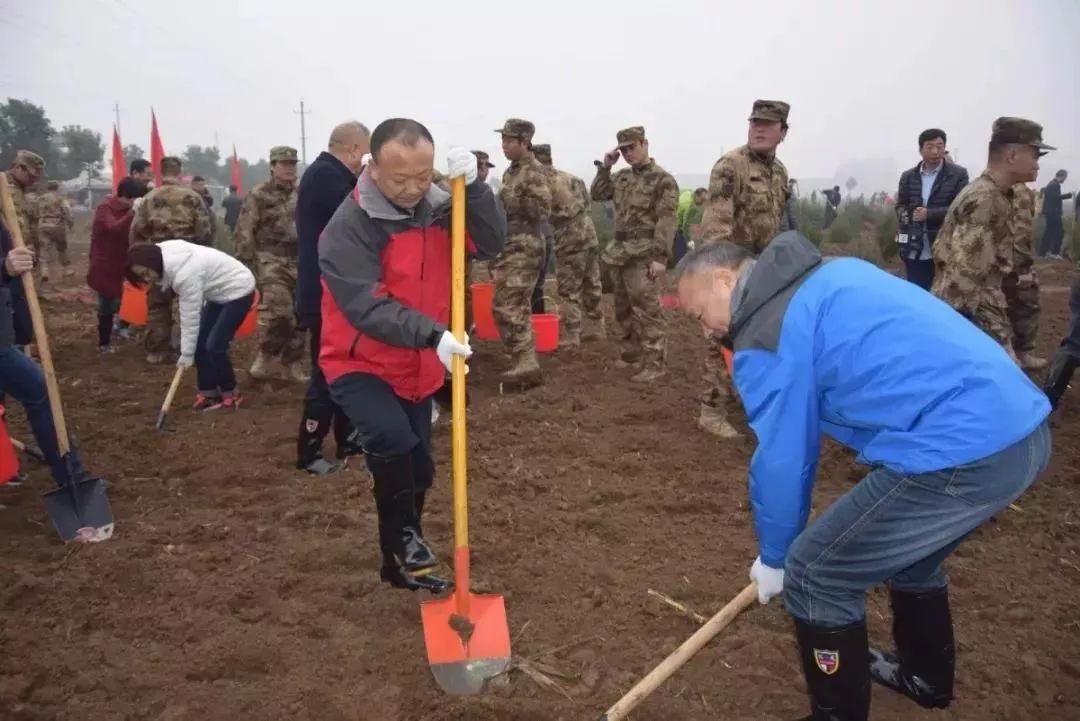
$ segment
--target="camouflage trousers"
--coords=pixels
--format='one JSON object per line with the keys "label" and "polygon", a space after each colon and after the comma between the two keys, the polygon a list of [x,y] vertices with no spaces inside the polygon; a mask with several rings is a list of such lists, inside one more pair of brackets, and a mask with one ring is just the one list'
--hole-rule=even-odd
{"label": "camouflage trousers", "polygon": [[67,238],[67,228],[63,226],[43,226],[38,228],[40,237],[38,246],[39,260],[42,264],[51,264],[55,261],[65,268],[71,264],[67,252],[68,247]]}
{"label": "camouflage trousers", "polygon": [[718,416],[726,417],[728,413],[737,403],[737,398],[730,375],[722,354],[722,347],[718,338],[710,337],[704,365],[704,377],[705,387],[700,397],[701,405],[711,407],[716,411]]}
{"label": "camouflage trousers", "polygon": [[586,250],[585,271],[583,276],[582,301],[584,315],[592,320],[598,321],[603,319],[603,314],[601,306],[602,294],[602,284],[600,266],[600,251],[598,245],[594,244]]}
{"label": "camouflage trousers", "polygon": [[640,352],[642,360],[642,368],[663,368],[666,361],[666,322],[663,316],[659,300],[660,287],[658,281],[650,279],[647,272],[649,264],[648,259],[637,259],[620,266],[610,266],[610,272],[614,296],[615,322],[619,329],[625,351]]}
{"label": "camouflage trousers", "polygon": [[503,252],[489,264],[495,283],[493,313],[496,324],[506,349],[511,355],[516,356],[529,350],[536,350],[531,315],[531,297],[539,276],[541,265],[544,259],[545,243],[541,235],[513,234],[508,236]]}
{"label": "camouflage trousers", "polygon": [[579,222],[570,222],[564,226],[555,228],[555,237],[556,273],[558,292],[561,300],[560,313],[560,336],[572,342],[579,341],[583,312],[583,290],[588,261],[587,237],[584,231],[584,225]]}
{"label": "camouflage trousers", "polygon": [[148,311],[146,331],[144,341],[144,347],[147,353],[169,353],[171,349],[171,341],[173,325],[173,309],[176,297],[174,292],[170,289],[162,289],[159,283],[153,283],[149,286],[148,295]]}
{"label": "camouflage trousers", "polygon": [[295,305],[297,278],[297,260],[268,253],[259,253],[261,303],[266,307],[265,317],[266,323],[262,330],[259,351],[270,357],[280,357],[281,362],[286,365],[302,360],[305,347],[305,331],[299,328]]}
{"label": "camouflage trousers", "polygon": [[1040,288],[1036,271],[1032,268],[1021,274],[1011,273],[1003,279],[1003,289],[1008,305],[1008,316],[1013,335],[1012,346],[1017,353],[1028,353],[1034,350],[1038,327],[1041,307],[1040,300]]}

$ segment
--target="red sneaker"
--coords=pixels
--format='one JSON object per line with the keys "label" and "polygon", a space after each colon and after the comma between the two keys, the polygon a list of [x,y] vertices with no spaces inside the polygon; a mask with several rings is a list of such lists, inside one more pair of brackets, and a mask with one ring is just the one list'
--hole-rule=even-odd
{"label": "red sneaker", "polygon": [[223,399],[219,396],[209,397],[198,392],[192,409],[199,412],[206,411],[215,410],[223,406]]}
{"label": "red sneaker", "polygon": [[237,393],[224,394],[220,400],[220,407],[227,410],[235,410],[240,407],[243,401],[243,397]]}

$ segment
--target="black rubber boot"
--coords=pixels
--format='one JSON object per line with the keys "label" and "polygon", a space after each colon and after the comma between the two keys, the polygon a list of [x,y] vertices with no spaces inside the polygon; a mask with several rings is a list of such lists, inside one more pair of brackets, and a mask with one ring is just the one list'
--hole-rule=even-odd
{"label": "black rubber boot", "polygon": [[341,464],[327,461],[322,454],[322,443],[329,430],[330,420],[310,417],[305,416],[301,419],[298,432],[296,469],[305,470],[316,475],[326,475],[334,473],[340,470]]}
{"label": "black rubber boot", "polygon": [[840,628],[829,628],[812,625],[796,619],[795,626],[803,668],[811,700],[811,714],[803,721],[864,721],[868,720],[870,701],[870,682],[867,632],[865,619]]}
{"label": "black rubber boot", "polygon": [[925,708],[947,708],[953,698],[955,647],[947,587],[921,592],[890,591],[893,614],[893,633],[897,651],[893,654],[872,649],[870,669],[873,680],[910,698]]}
{"label": "black rubber boot", "polygon": [[394,587],[414,591],[425,590],[435,594],[451,591],[454,587],[453,582],[428,570],[420,573],[408,573],[392,562],[387,563],[385,558],[381,572],[381,579]]}
{"label": "black rubber boot", "polygon": [[1059,350],[1055,355],[1049,367],[1043,389],[1050,401],[1053,409],[1056,409],[1078,365],[1077,361],[1063,350]]}
{"label": "black rubber boot", "polygon": [[359,433],[355,431],[345,414],[340,411],[335,411],[333,418],[333,428],[336,444],[336,459],[341,460],[356,456],[362,456],[364,451],[359,438]]}
{"label": "black rubber boot", "polygon": [[392,558],[396,560],[396,564],[406,575],[418,575],[436,566],[439,562],[420,534],[415,496],[416,492],[413,457],[410,453],[397,456],[378,458],[369,455],[366,459],[374,480],[374,493],[379,522],[380,547],[384,557],[384,567],[389,566],[385,559]]}

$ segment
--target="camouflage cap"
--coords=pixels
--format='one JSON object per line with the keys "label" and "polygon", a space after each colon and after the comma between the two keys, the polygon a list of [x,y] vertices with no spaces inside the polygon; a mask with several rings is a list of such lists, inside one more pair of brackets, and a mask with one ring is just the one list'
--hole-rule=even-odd
{"label": "camouflage cap", "polygon": [[634,126],[617,131],[617,142],[619,148],[630,146],[637,142],[646,140],[645,131],[644,127],[640,126]]}
{"label": "camouflage cap", "polygon": [[991,143],[1009,143],[1029,145],[1041,150],[1055,150],[1057,149],[1042,142],[1042,126],[1030,120],[1014,117],[1000,117],[993,122]]}
{"label": "camouflage cap", "polygon": [[526,120],[515,118],[511,118],[506,121],[501,129],[494,130],[504,136],[522,139],[531,141],[535,133],[535,125],[531,122]]}
{"label": "camouflage cap", "polygon": [[269,159],[271,163],[276,162],[297,162],[298,158],[297,149],[287,146],[275,146],[270,150]]}
{"label": "camouflage cap", "polygon": [[538,145],[534,145],[532,149],[534,156],[543,164],[548,165],[552,164],[551,144],[540,144]]}
{"label": "camouflage cap", "polygon": [[489,154],[483,151],[473,150],[472,153],[477,158],[478,162],[485,165],[489,168],[497,167],[490,162],[490,158]]}
{"label": "camouflage cap", "polygon": [[13,165],[22,165],[34,171],[39,174],[43,173],[45,168],[45,161],[41,156],[31,151],[25,150],[18,150],[14,161]]}
{"label": "camouflage cap", "polygon": [[753,103],[752,112],[748,120],[756,120],[777,121],[786,124],[791,106],[786,102],[775,100],[763,100],[759,99]]}

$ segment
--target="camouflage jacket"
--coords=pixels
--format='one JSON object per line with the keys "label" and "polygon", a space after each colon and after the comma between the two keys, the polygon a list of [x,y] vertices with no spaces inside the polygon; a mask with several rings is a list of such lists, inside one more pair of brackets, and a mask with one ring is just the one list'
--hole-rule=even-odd
{"label": "camouflage jacket", "polygon": [[727,153],[716,162],[711,171],[708,198],[701,222],[701,237],[703,243],[732,242],[758,255],[779,232],[786,213],[789,196],[788,176],[785,166],[776,158],[764,159],[745,145]]}
{"label": "camouflage jacket", "polygon": [[1018,183],[1012,187],[1013,196],[1012,205],[1011,227],[1010,231],[1013,243],[1013,272],[1020,276],[1031,273],[1034,261],[1034,245],[1037,191],[1033,190],[1023,183]]}
{"label": "camouflage jacket", "polygon": [[21,187],[9,171],[7,178],[23,240],[28,247],[33,247],[37,236],[38,223],[37,204],[36,198],[33,194],[27,193],[25,189]]}
{"label": "camouflage jacket", "polygon": [[298,249],[295,216],[297,195],[295,185],[282,185],[271,179],[256,185],[245,199],[235,228],[235,257],[253,268],[259,252],[291,258],[298,257]]}
{"label": "camouflage jacket", "polygon": [[551,182],[543,165],[530,153],[524,158],[513,161],[504,173],[502,180],[503,184],[499,194],[507,219],[508,235],[521,234],[540,235],[540,225],[550,220],[552,209],[552,195]]}
{"label": "camouflage jacket", "polygon": [[677,224],[678,186],[674,178],[651,158],[648,162],[636,168],[626,168],[612,174],[610,168],[600,167],[591,187],[591,198],[597,201],[614,200],[614,237],[604,250],[603,259],[608,265],[621,266],[638,259],[666,263],[670,255]]}
{"label": "camouflage jacket", "polygon": [[932,292],[1004,345],[1008,343],[1010,336],[1006,299],[1002,290],[1002,280],[1013,270],[1013,190],[1000,188],[986,172],[964,188],[951,205],[933,247],[933,253],[936,272]]}
{"label": "camouflage jacket", "polygon": [[198,193],[172,180],[165,180],[162,185],[145,196],[136,213],[131,228],[131,243],[148,242],[157,243],[165,240],[180,239],[203,245],[212,245],[211,226],[204,200]]}
{"label": "camouflage jacket", "polygon": [[573,221],[584,212],[587,206],[579,195],[575,194],[572,183],[577,178],[566,172],[545,166],[545,171],[549,178],[551,186],[552,201],[550,219],[552,226],[556,229]]}
{"label": "camouflage jacket", "polygon": [[40,196],[38,200],[38,221],[40,229],[51,228],[71,228],[73,224],[73,218],[71,210],[66,200],[56,191],[48,191]]}

